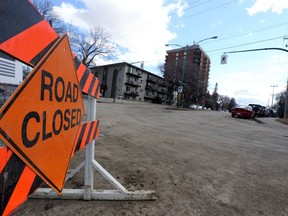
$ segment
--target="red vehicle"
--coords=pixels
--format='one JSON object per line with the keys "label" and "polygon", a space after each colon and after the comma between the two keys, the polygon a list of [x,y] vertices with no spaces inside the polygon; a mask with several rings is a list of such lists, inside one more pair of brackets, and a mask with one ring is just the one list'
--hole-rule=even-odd
{"label": "red vehicle", "polygon": [[255,116],[255,112],[251,106],[238,106],[240,107],[236,107],[232,108],[231,112],[231,116],[233,117],[250,118],[254,118]]}

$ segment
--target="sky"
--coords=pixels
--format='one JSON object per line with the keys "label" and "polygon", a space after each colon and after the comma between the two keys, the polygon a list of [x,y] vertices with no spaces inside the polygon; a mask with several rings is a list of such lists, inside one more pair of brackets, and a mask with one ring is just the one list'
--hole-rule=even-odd
{"label": "sky", "polygon": [[[178,47],[168,47],[164,44],[177,44],[181,46],[191,45],[198,42],[205,51],[211,60],[208,90],[212,93],[217,82],[218,86],[218,93],[224,95],[235,98],[238,104],[258,103],[265,106],[274,103],[276,94],[286,89],[288,74],[288,53],[280,50],[270,50],[228,53],[234,51],[269,48],[279,48],[286,49],[288,44],[288,0],[282,0],[148,0],[54,0],[55,9],[64,21],[74,25],[85,32],[96,26],[104,28],[111,36],[112,41],[118,46],[118,50],[113,59],[96,59],[96,64],[101,65],[126,61],[128,63],[144,61],[144,69],[161,76],[158,65],[165,63],[166,51]],[[221,64],[221,57],[225,52],[227,56],[227,64]],[[217,39],[211,39],[200,41],[217,35]]]}

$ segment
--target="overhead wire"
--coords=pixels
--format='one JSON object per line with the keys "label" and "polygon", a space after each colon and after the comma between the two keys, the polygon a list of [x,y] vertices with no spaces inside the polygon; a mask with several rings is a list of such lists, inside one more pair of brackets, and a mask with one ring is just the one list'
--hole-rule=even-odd
{"label": "overhead wire", "polygon": [[[135,25],[135,28],[139,28],[139,26],[148,24],[155,21],[153,20],[155,19],[144,19],[146,20],[142,20],[141,22],[133,24],[129,26],[126,26],[122,29],[129,28],[134,28]],[[193,1],[195,2],[191,3],[189,7],[183,10],[184,11],[185,11],[189,10],[193,8],[193,9],[204,4],[208,2],[212,1],[214,0],[208,0],[197,5],[193,5],[193,4],[198,2],[202,0],[197,0],[199,1]],[[173,12],[169,14],[171,15],[169,16],[177,14],[177,12]],[[117,32],[116,33],[117,35]]]}
{"label": "overhead wire", "polygon": [[260,43],[269,41],[274,40],[281,38],[283,38],[283,36],[280,36],[276,37],[263,40],[255,41],[256,42],[251,42],[243,44],[236,45],[222,48],[211,50],[205,52],[209,53],[207,52],[212,52],[224,50],[235,48],[243,46],[251,45]]}
{"label": "overhead wire", "polygon": [[198,15],[209,12],[209,11],[214,10],[220,8],[224,6],[226,6],[233,3],[237,2],[239,0],[232,0],[234,1],[230,1],[220,5],[210,8],[206,9],[196,13],[181,17],[177,18],[172,22],[175,22],[181,20],[182,20]]}
{"label": "overhead wire", "polygon": [[[140,29],[144,27],[142,26],[148,25],[156,20],[152,19],[145,19],[140,22],[130,25],[127,26],[113,33],[117,38],[125,36],[126,33],[130,32],[139,33],[144,31],[146,30]],[[204,13],[211,11],[233,3],[239,1],[237,0],[233,0],[217,6],[207,9],[204,10],[194,14],[182,17],[177,18],[171,21],[170,23],[172,23],[181,20]],[[184,12],[186,11],[202,5],[212,1],[213,0],[208,0],[204,2],[195,6],[191,6],[183,10]],[[171,16],[175,14],[177,14],[177,12],[173,12],[169,14]],[[138,31],[134,31],[137,29],[138,29]]]}
{"label": "overhead wire", "polygon": [[[239,33],[227,35],[225,36],[219,36],[217,40],[217,41],[221,41],[230,39],[246,35],[249,33],[251,33],[251,34],[263,31],[269,30],[280,27],[287,26],[287,29],[285,35],[286,35],[288,28],[288,23],[286,22],[284,23],[278,24],[266,27],[258,28]],[[285,36],[280,36],[276,37],[263,40],[256,41],[248,43],[231,46],[220,48],[208,51],[205,51],[208,53],[224,50],[250,45],[256,44],[268,41],[275,40],[282,38],[285,38]],[[182,18],[180,18],[177,20],[183,19],[196,15],[206,12],[210,11],[210,10],[218,8],[222,6],[230,4],[236,2],[234,1],[230,1],[220,6],[214,7],[201,12],[196,13]],[[212,41],[208,41],[204,43],[212,43]]]}
{"label": "overhead wire", "polygon": [[[237,37],[244,35],[248,33],[253,33],[268,30],[274,28],[281,27],[279,26],[287,25],[288,23],[283,23],[285,24],[281,24],[273,26],[266,27],[248,31],[230,35],[218,38],[218,41],[225,40]],[[210,8],[184,17],[175,19],[174,21],[171,21],[171,23],[180,20],[186,19],[190,17],[194,16],[219,8],[233,3],[239,1],[237,0],[233,0],[217,6],[215,7]],[[117,35],[113,35],[117,37],[117,38],[125,36],[125,33],[129,31],[134,31],[134,33],[139,33],[143,31],[143,29],[139,29],[142,27],[138,25],[137,27],[128,29],[127,31],[122,33],[122,35],[119,31],[118,36]],[[202,2],[201,4],[195,5],[198,6],[202,5],[211,1],[212,0],[207,0],[209,1]],[[185,11],[186,11],[192,8],[192,7],[187,8],[189,9],[185,9]],[[146,21],[148,25],[148,20],[146,20]],[[138,31],[136,31],[136,30],[138,27]],[[145,25],[144,23],[143,21],[143,25]],[[197,2],[199,2],[198,0]]]}
{"label": "overhead wire", "polygon": [[267,26],[260,28],[256,28],[254,31],[253,29],[238,33],[226,35],[225,37],[225,35],[218,38],[218,41],[226,40],[229,39],[245,35],[252,33],[251,34],[263,31],[269,30],[280,27],[288,25],[288,22],[284,22],[286,23],[277,24],[269,26]]}
{"label": "overhead wire", "polygon": [[[124,37],[127,33],[132,31],[135,33],[139,33],[143,31],[142,27],[146,25],[147,25],[153,21],[152,19],[146,19],[141,22],[133,24],[134,25],[127,26],[121,30],[117,31],[115,37]],[[288,25],[287,21],[286,23],[278,24],[266,27],[260,28],[258,28],[239,33],[233,34],[228,35],[220,37],[216,40],[221,41],[226,40],[238,37],[245,35],[249,33],[255,33],[269,30],[286,25],[288,26]],[[174,18],[174,19],[169,22],[172,23],[182,20],[205,13],[209,12],[228,5],[229,5],[239,1],[238,0],[234,0],[212,7],[206,9],[189,15],[177,18]],[[276,37],[268,39],[242,44],[226,47],[216,49],[208,51],[209,53],[233,48],[261,43],[266,41],[275,40],[281,38],[283,38],[283,36],[278,36],[280,37]],[[185,12],[208,3],[212,1],[213,0],[208,0],[204,1],[198,0],[199,1],[194,1],[188,8],[184,9]],[[170,14],[173,15],[177,13],[178,12],[174,12]],[[155,60],[149,60],[150,62]],[[288,29],[288,28],[287,28],[286,33]]]}
{"label": "overhead wire", "polygon": [[[147,19],[129,26],[124,27],[122,30],[119,30],[113,33],[114,37],[120,38],[118,37],[124,37],[126,33],[133,31],[135,32],[133,33],[139,33],[145,31],[144,29],[140,29],[144,26],[147,25],[154,20]],[[170,22],[171,23],[181,20],[185,19],[204,13],[208,12],[212,10],[217,9],[224,6],[231,4],[238,1],[239,0],[233,0],[217,6],[207,9],[204,10],[187,16],[181,17],[175,19]],[[211,0],[206,0],[208,1],[201,2],[201,3],[197,5],[191,6],[184,10],[185,11],[187,11],[198,6],[200,6],[207,3],[213,1]],[[222,36],[222,39],[219,38],[218,41],[240,36],[246,34],[244,33],[240,33],[235,36],[232,36],[224,38]],[[261,29],[258,31],[262,31],[266,29]],[[197,1],[192,3],[196,3],[200,1],[200,0]],[[256,31],[258,30],[254,31],[252,32],[258,32]],[[266,28],[269,29],[269,28],[270,27]]]}
{"label": "overhead wire", "polygon": [[[212,0],[208,0],[199,4],[195,5],[193,5],[193,4],[198,2],[202,0],[198,0],[198,1],[192,3],[185,9],[183,10],[186,12],[189,10],[194,9],[209,2],[214,1]],[[173,12],[169,15],[173,15],[178,13],[177,12]]]}

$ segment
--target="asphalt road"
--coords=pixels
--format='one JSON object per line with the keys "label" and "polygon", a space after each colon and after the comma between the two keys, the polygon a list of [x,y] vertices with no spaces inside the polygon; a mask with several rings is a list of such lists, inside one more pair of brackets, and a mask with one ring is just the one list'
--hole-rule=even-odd
{"label": "asphalt road", "polygon": [[[220,215],[271,215],[276,216],[288,215],[288,126],[275,121],[275,118],[264,118],[253,120],[232,118],[230,113],[211,111],[175,110],[165,106],[145,104],[127,104],[97,103],[97,115],[100,120],[101,133],[95,147],[95,159],[122,184],[129,190],[156,190],[156,201],[96,201],[38,200],[30,199],[16,211],[14,215],[138,215],[161,215],[165,216],[170,215]],[[67,187],[79,188],[83,187],[83,169],[67,183]],[[95,188],[111,189],[110,185],[95,173]],[[75,166],[83,161],[84,155],[83,150],[73,160],[70,167]]]}

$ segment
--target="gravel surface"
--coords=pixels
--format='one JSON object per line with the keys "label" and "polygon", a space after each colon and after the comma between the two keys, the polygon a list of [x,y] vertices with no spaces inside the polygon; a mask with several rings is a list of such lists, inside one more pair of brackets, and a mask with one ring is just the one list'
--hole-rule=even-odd
{"label": "gravel surface", "polygon": [[[96,141],[95,150],[95,159],[128,190],[156,190],[156,201],[93,201],[30,199],[17,209],[14,215],[24,216],[41,215],[125,215],[138,216],[147,215],[151,216],[200,215],[210,216],[241,215],[266,215],[281,216],[288,215],[288,126],[275,121],[275,118],[261,118],[254,120],[232,118],[231,114],[223,112],[191,110],[176,110],[165,106],[149,104],[127,104],[97,103],[97,115],[101,125],[100,138]],[[65,188],[82,188],[84,184],[84,171],[83,169],[66,183]],[[95,171],[95,189],[112,189],[114,188]],[[85,151],[81,151],[71,160],[71,168],[76,167],[84,160]]]}

